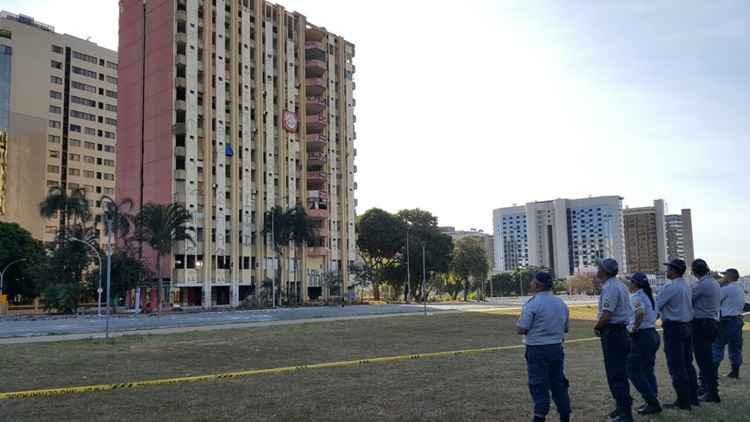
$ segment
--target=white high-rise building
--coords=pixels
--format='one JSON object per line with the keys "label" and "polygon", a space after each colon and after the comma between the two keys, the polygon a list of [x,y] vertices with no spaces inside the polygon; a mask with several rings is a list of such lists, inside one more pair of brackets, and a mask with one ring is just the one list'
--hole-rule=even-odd
{"label": "white high-rise building", "polygon": [[559,199],[551,201],[532,202],[525,205],[497,209],[493,212],[496,272],[511,271],[519,267],[536,266],[548,268],[558,277],[566,277],[576,272],[594,270],[596,259],[610,257],[619,261],[621,272],[627,272],[623,223],[623,198],[618,196],[603,196],[583,199]]}

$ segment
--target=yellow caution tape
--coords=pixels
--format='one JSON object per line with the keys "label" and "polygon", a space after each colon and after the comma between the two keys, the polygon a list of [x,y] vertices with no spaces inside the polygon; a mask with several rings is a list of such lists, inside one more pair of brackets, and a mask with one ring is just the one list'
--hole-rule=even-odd
{"label": "yellow caution tape", "polygon": [[[0,400],[20,399],[27,398],[56,396],[137,388],[154,386],[211,381],[272,374],[291,373],[299,371],[315,369],[352,367],[359,365],[386,363],[464,355],[522,349],[525,345],[511,345],[509,346],[501,346],[419,354],[405,355],[354,360],[272,368],[196,376],[150,380],[116,384],[106,384],[33,390],[0,393]],[[580,339],[566,340],[564,344],[574,344],[599,340],[598,336]]]}

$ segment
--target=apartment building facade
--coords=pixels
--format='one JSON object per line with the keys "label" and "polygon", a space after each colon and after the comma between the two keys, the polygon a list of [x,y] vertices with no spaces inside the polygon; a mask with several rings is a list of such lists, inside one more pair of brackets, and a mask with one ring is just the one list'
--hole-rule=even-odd
{"label": "apartment building facade", "polygon": [[493,211],[496,272],[505,272],[528,266],[548,267],[557,277],[564,278],[577,272],[594,270],[597,259],[609,257],[617,259],[621,266],[621,272],[627,272],[627,263],[625,255],[622,196],[603,196],[583,199],[559,199],[551,201],[533,202],[524,205],[497,209]]}
{"label": "apartment building facade", "polygon": [[[122,0],[120,10],[120,103],[118,197],[134,199],[137,208],[146,203],[181,203],[192,213],[196,242],[177,244],[163,278],[169,281],[171,302],[192,306],[235,306],[273,279],[280,265],[281,279],[276,281],[282,296],[306,301],[328,295],[340,295],[349,285],[349,265],[355,260],[355,154],[354,45],[343,38],[307,22],[304,15],[261,0]],[[316,236],[312,244],[285,247],[282,257],[276,253],[264,229],[266,215],[275,205],[287,209],[300,205],[305,208]],[[332,273],[340,282],[336,288],[326,284]]]}
{"label": "apartment building facade", "polygon": [[489,267],[492,271],[495,267],[494,259],[495,255],[494,238],[491,234],[485,233],[484,231],[475,229],[465,230],[458,230],[452,226],[445,226],[438,228],[441,232],[451,237],[455,241],[464,238],[474,238],[478,240],[486,254],[490,266]]}
{"label": "apartment building facade", "polygon": [[692,217],[690,209],[682,209],[680,214],[672,214],[666,216],[667,241],[668,259],[683,259],[689,264],[695,259],[692,224]]}
{"label": "apartment building facade", "polygon": [[626,247],[626,253],[629,270],[633,272],[641,272],[649,274],[656,274],[663,273],[664,269],[663,263],[668,261],[667,249],[666,208],[664,200],[654,200],[653,206],[649,207],[628,208],[624,209],[624,223]]}
{"label": "apartment building facade", "polygon": [[[101,219],[101,195],[115,196],[115,152],[117,117],[117,54],[92,42],[69,35],[56,33],[52,27],[26,16],[3,11],[0,15],[0,133],[0,221],[15,222],[30,231],[36,238],[47,241],[54,239],[61,222],[57,219],[44,220],[40,217],[38,207],[50,187],[57,186],[70,190],[84,188],[95,220]],[[103,232],[100,241],[105,239]]]}

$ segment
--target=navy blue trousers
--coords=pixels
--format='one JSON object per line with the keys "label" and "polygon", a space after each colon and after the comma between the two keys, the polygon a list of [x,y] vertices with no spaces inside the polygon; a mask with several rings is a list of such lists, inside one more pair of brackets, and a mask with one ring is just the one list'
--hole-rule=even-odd
{"label": "navy blue trousers", "polygon": [[743,318],[741,317],[721,318],[719,329],[719,335],[713,345],[713,362],[718,365],[723,361],[726,347],[728,346],[729,352],[729,360],[733,368],[737,368],[741,366],[743,360],[742,355],[743,335],[742,337]]}
{"label": "navy blue trousers", "polygon": [[550,410],[550,393],[558,411],[561,416],[570,415],[571,411],[569,394],[568,393],[569,383],[564,374],[564,352],[561,344],[533,346],[527,346],[525,355],[527,364],[529,390],[534,403],[534,413],[538,416],[546,416]]}
{"label": "navy blue trousers", "polygon": [[713,319],[693,319],[692,324],[693,333],[692,336],[694,357],[699,370],[699,378],[702,389],[707,393],[718,394],[718,373],[717,368],[714,364],[714,360],[712,346],[718,337],[719,329],[719,322]]}
{"label": "navy blue trousers", "polygon": [[601,332],[601,344],[604,357],[605,370],[610,391],[616,403],[617,409],[630,415],[632,404],[632,398],[630,395],[630,386],[627,373],[627,361],[630,350],[630,342],[628,333],[625,325],[609,325]]}
{"label": "navy blue trousers", "polygon": [[654,328],[639,330],[639,331],[631,335],[630,351],[627,361],[627,370],[628,378],[647,404],[658,404],[658,387],[654,371],[656,355],[661,343],[659,335]]}
{"label": "navy blue trousers", "polygon": [[664,350],[668,368],[672,381],[673,387],[677,395],[677,400],[680,405],[688,408],[693,402],[697,402],[697,377],[695,369],[693,366],[692,337],[692,328],[690,323],[666,321],[663,325],[664,330],[663,334],[664,346]]}

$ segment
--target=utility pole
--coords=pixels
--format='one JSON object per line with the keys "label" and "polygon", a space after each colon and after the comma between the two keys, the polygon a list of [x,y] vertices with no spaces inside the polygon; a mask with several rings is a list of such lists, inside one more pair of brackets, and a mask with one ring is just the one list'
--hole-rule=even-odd
{"label": "utility pole", "polygon": [[407,225],[407,237],[406,241],[407,251],[407,290],[406,301],[408,304],[408,297],[411,292],[410,261],[410,227],[411,226]]}
{"label": "utility pole", "polygon": [[98,301],[97,306],[98,316],[100,317],[102,316],[101,311],[101,297],[103,292],[102,285],[102,263],[101,256],[94,246],[87,242],[74,237],[70,237],[66,240],[78,242],[83,244],[90,248],[95,254],[98,260],[99,266],[99,286],[97,290],[98,296]]}
{"label": "utility pole", "polygon": [[427,304],[426,281],[426,265],[425,244],[423,241],[422,246],[422,289],[421,287],[422,292],[424,307],[424,315],[427,316]]}
{"label": "utility pole", "polygon": [[275,235],[275,217],[274,219],[275,212],[271,209],[271,227],[272,231],[271,235],[272,247],[272,269],[273,273],[272,280],[272,306],[275,310],[276,306],[276,269],[275,262],[276,258]]}
{"label": "utility pole", "polygon": [[107,312],[106,319],[105,338],[109,339],[109,335],[111,308],[110,304],[111,292],[111,269],[112,247],[112,215],[108,213],[106,217],[107,233],[108,237],[107,258],[107,269],[106,292],[107,293],[106,300]]}

